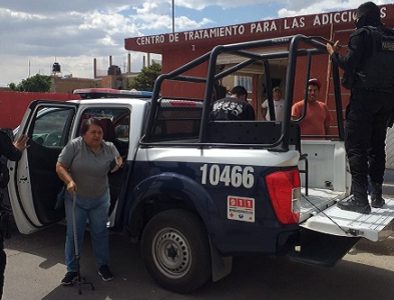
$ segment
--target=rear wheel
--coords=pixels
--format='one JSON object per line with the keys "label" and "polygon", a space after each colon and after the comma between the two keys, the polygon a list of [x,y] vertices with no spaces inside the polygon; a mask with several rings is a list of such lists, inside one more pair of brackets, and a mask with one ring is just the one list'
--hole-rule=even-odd
{"label": "rear wheel", "polygon": [[152,277],[163,287],[170,290],[181,293],[185,293],[190,292],[202,286],[210,277],[211,270],[210,265],[210,251],[206,232],[201,221],[193,214],[187,211],[179,209],[171,209],[158,214],[151,219],[145,228],[143,233],[141,246],[142,254],[146,268]]}

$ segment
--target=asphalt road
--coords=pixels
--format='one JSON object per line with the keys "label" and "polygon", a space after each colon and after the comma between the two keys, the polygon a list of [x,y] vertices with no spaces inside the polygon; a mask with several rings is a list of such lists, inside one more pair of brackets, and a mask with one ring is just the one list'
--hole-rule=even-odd
{"label": "asphalt road", "polygon": [[10,300],[28,300],[43,299],[47,300],[80,299],[108,300],[113,299],[158,299],[162,300],[173,299],[274,299],[355,299],[359,300],[368,299],[394,299],[394,238],[376,243],[361,241],[333,269],[299,264],[280,258],[259,256],[235,258],[232,274],[217,283],[210,283],[191,295],[180,295],[169,292],[158,287],[145,270],[136,246],[131,244],[121,235],[111,235],[111,266],[116,278],[110,282],[103,282],[97,275],[88,234],[85,240],[81,261],[82,274],[95,285],[95,290],[90,290],[87,286],[83,286],[82,295],[78,295],[77,287],[62,287],[59,283],[65,272],[63,254],[65,229],[64,225],[56,225],[46,230],[27,236],[20,235],[13,227],[12,237],[5,245],[8,259],[3,299]]}

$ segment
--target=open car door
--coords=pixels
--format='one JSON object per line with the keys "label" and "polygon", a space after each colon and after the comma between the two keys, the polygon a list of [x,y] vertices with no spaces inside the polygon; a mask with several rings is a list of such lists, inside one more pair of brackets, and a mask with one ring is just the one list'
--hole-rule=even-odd
{"label": "open car door", "polygon": [[10,178],[8,186],[9,196],[16,224],[20,232],[27,234],[38,230],[56,222],[64,218],[64,209],[55,209],[57,194],[61,189],[63,184],[56,174],[56,164],[58,156],[63,148],[69,140],[76,113],[79,103],[42,101],[38,100],[31,103],[16,134],[17,138],[21,133],[26,134],[29,138],[29,147],[24,151],[21,159],[17,162],[9,162]]}

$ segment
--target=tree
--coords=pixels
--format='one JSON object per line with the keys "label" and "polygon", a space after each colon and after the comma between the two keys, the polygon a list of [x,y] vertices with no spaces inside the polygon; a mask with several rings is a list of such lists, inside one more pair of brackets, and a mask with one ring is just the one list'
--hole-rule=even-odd
{"label": "tree", "polygon": [[37,74],[33,76],[26,79],[23,79],[20,83],[16,85],[15,83],[10,83],[9,86],[10,89],[15,91],[32,92],[48,92],[50,91],[51,83],[51,77],[49,76]]}
{"label": "tree", "polygon": [[161,73],[161,65],[157,63],[153,63],[150,66],[142,68],[141,72],[134,78],[130,81],[129,88],[139,90],[152,91],[153,89],[154,83],[156,79]]}

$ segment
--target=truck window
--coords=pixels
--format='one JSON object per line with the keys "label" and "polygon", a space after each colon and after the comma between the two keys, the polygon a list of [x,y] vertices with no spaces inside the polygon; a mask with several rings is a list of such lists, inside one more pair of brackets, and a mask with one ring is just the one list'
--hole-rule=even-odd
{"label": "truck window", "polygon": [[43,146],[51,148],[62,148],[67,142],[68,128],[66,125],[73,113],[73,110],[69,108],[42,108],[38,113],[39,116],[34,124],[32,131],[32,139],[37,143]]}
{"label": "truck window", "polygon": [[153,127],[153,133],[152,140],[157,141],[166,141],[177,140],[194,139],[198,138],[202,111],[202,101],[178,100],[161,99],[160,106],[157,119],[156,117]]}

